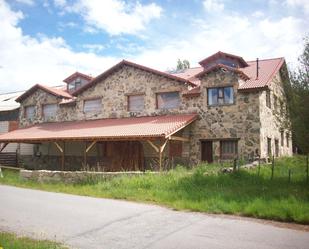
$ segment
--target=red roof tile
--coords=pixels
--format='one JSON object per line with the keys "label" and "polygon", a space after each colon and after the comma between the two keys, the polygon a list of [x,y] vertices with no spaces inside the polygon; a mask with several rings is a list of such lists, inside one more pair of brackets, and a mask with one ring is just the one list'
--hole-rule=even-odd
{"label": "red roof tile", "polygon": [[249,66],[245,68],[241,68],[239,69],[251,77],[250,78],[250,79],[240,86],[239,89],[251,89],[262,88],[268,86],[271,81],[273,77],[279,70],[284,63],[284,58],[276,58],[272,59],[269,59],[259,60],[259,76],[260,77],[256,78],[256,61],[248,61]]}
{"label": "red roof tile", "polygon": [[[239,90],[247,90],[258,89],[263,88],[268,86],[276,73],[278,72],[285,61],[284,58],[274,58],[272,59],[265,59],[259,60],[259,76],[260,77],[256,78],[256,61],[247,61],[249,66],[244,68],[240,68],[236,70],[241,71],[250,78],[244,82],[239,88]],[[184,70],[180,73],[175,73],[177,76],[185,78],[192,79],[191,80],[195,78],[203,72],[203,67],[198,67],[194,68],[191,68]],[[196,95],[199,88],[195,87],[189,91],[184,93],[185,96],[191,93]],[[193,81],[198,85],[200,85],[200,81]]]}
{"label": "red roof tile", "polygon": [[231,54],[220,51],[218,51],[218,52],[206,58],[199,62],[200,65],[204,65],[212,60],[213,60],[220,57],[228,57],[238,60],[238,61],[241,65],[242,66],[246,67],[247,66],[248,66],[247,62],[241,57],[236,55]]}
{"label": "red roof tile", "polygon": [[131,62],[124,60],[122,60],[122,61],[115,65],[96,77],[88,83],[75,91],[75,92],[71,93],[76,96],[77,95],[92,86],[103,80],[109,76],[111,74],[125,65],[137,68],[148,72],[162,76],[166,78],[172,79],[186,84],[190,84],[192,86],[196,86],[196,84],[190,81],[172,74],[167,73],[160,71],[141,65]]}
{"label": "red roof tile", "polygon": [[235,68],[221,64],[216,64],[202,71],[196,75],[194,76],[197,78],[199,78],[204,75],[208,73],[221,68],[221,69],[225,69],[229,71],[231,71],[237,74],[242,78],[246,80],[250,79],[248,78],[251,78],[238,68]]}
{"label": "red roof tile", "polygon": [[78,140],[106,140],[110,139],[117,140],[123,140],[149,138],[166,138],[183,128],[197,119],[197,114],[185,114],[181,115],[173,115],[159,116],[141,117],[114,119],[106,119],[82,121],[77,121],[37,124],[33,126],[16,130],[0,135],[0,142],[28,142]]}
{"label": "red roof tile", "polygon": [[36,91],[38,89],[40,89],[53,95],[59,97],[68,98],[72,98],[72,95],[65,91],[64,90],[51,87],[40,85],[42,84],[37,84],[35,85],[21,95],[15,100],[18,102],[20,102]]}
{"label": "red roof tile", "polygon": [[78,77],[80,77],[90,81],[91,80],[94,78],[90,76],[79,72],[76,72],[74,73],[66,78],[67,79],[62,80],[64,81],[62,82],[69,83],[74,79]]}

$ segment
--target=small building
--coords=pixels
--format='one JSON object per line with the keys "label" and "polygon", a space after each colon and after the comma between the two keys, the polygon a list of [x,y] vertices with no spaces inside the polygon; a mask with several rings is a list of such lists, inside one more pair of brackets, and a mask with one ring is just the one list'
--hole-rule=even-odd
{"label": "small building", "polygon": [[167,168],[178,163],[192,165],[204,161],[209,162],[238,159],[253,160],[258,156],[265,159],[272,155],[277,157],[292,155],[290,123],[286,111],[286,98],[284,85],[289,81],[286,64],[284,58],[278,58],[250,61],[245,61],[242,57],[222,52],[218,52],[201,61],[199,67],[186,69],[172,74],[156,70],[124,60],[94,78],[80,73],[75,73],[64,80],[67,85],[66,89],[55,89],[41,85],[35,85],[16,99],[21,105],[19,115],[19,129],[0,136],[0,142],[7,144],[14,142],[35,144],[34,154],[30,156],[21,156],[21,160],[26,167],[70,170],[92,169],[107,171],[156,169]]}

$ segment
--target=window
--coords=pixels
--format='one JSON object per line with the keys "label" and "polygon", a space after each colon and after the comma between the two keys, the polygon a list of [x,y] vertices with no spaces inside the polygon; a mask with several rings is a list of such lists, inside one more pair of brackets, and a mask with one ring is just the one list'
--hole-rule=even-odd
{"label": "window", "polygon": [[157,104],[157,108],[160,109],[165,109],[178,108],[180,104],[180,100],[179,93],[177,92],[168,92],[164,93],[157,93],[156,98]]}
{"label": "window", "polygon": [[286,146],[289,147],[289,133],[286,133]]}
{"label": "window", "polygon": [[30,119],[34,117],[35,113],[35,106],[31,105],[33,106],[29,106],[25,107],[24,114],[25,118]]}
{"label": "window", "polygon": [[285,132],[281,131],[281,146],[284,146],[284,133]]}
{"label": "window", "polygon": [[101,109],[102,102],[100,98],[97,99],[87,100],[84,101],[84,107],[83,109],[84,113],[95,112],[99,112]]}
{"label": "window", "polygon": [[43,106],[43,114],[44,118],[48,118],[53,117],[56,115],[57,109],[57,104],[46,104],[44,105]]}
{"label": "window", "polygon": [[209,88],[208,91],[208,105],[218,105],[229,104],[233,104],[234,102],[234,100],[233,87],[225,87],[221,88]]}
{"label": "window", "polygon": [[277,113],[278,104],[277,101],[277,97],[278,96],[274,95],[274,109]]}
{"label": "window", "polygon": [[279,143],[278,139],[275,139],[275,156],[278,157],[279,155]]}
{"label": "window", "polygon": [[177,157],[181,157],[182,155],[182,142],[180,141],[176,141],[170,140],[169,145],[169,156],[170,158]]}
{"label": "window", "polygon": [[280,114],[283,115],[284,113],[284,105],[282,100],[280,100]]}
{"label": "window", "polygon": [[266,90],[266,106],[270,108],[271,108],[271,102],[270,95],[270,91],[268,90]]}
{"label": "window", "polygon": [[271,141],[271,138],[267,138],[267,151],[269,158],[272,154]]}
{"label": "window", "polygon": [[226,141],[222,141],[220,142],[221,152],[221,158],[224,159],[232,159],[236,157],[237,155],[237,141],[233,140],[228,140]]}
{"label": "window", "polygon": [[132,111],[133,112],[138,111],[142,111],[144,108],[144,95],[140,95],[142,94],[138,95],[132,95],[128,96],[128,111]]}

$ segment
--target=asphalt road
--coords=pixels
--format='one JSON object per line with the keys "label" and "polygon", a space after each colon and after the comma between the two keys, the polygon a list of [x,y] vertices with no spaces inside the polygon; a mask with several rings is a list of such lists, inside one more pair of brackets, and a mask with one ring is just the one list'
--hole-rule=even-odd
{"label": "asphalt road", "polygon": [[134,248],[180,248],[240,249],[244,248],[249,249],[271,248],[304,249],[309,248],[309,232],[279,227],[251,220],[219,216],[206,215],[198,213],[173,211],[169,209],[153,205],[148,205],[124,201],[94,198],[25,189],[0,185],[0,231],[10,231],[36,238],[44,238],[63,242],[73,248],[93,249]]}

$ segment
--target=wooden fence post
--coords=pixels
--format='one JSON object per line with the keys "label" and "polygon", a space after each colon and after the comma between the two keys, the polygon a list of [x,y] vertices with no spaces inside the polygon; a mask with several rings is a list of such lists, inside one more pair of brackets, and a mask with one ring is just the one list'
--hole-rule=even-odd
{"label": "wooden fence post", "polygon": [[274,174],[274,165],[275,167],[274,154],[272,157],[272,161],[271,174],[271,180],[273,180]]}
{"label": "wooden fence post", "polygon": [[237,165],[237,161],[236,157],[233,161],[233,172],[235,172],[237,168],[236,169]]}
{"label": "wooden fence post", "polygon": [[309,154],[308,153],[306,159],[307,173],[307,183],[309,183],[309,167],[308,158]]}

